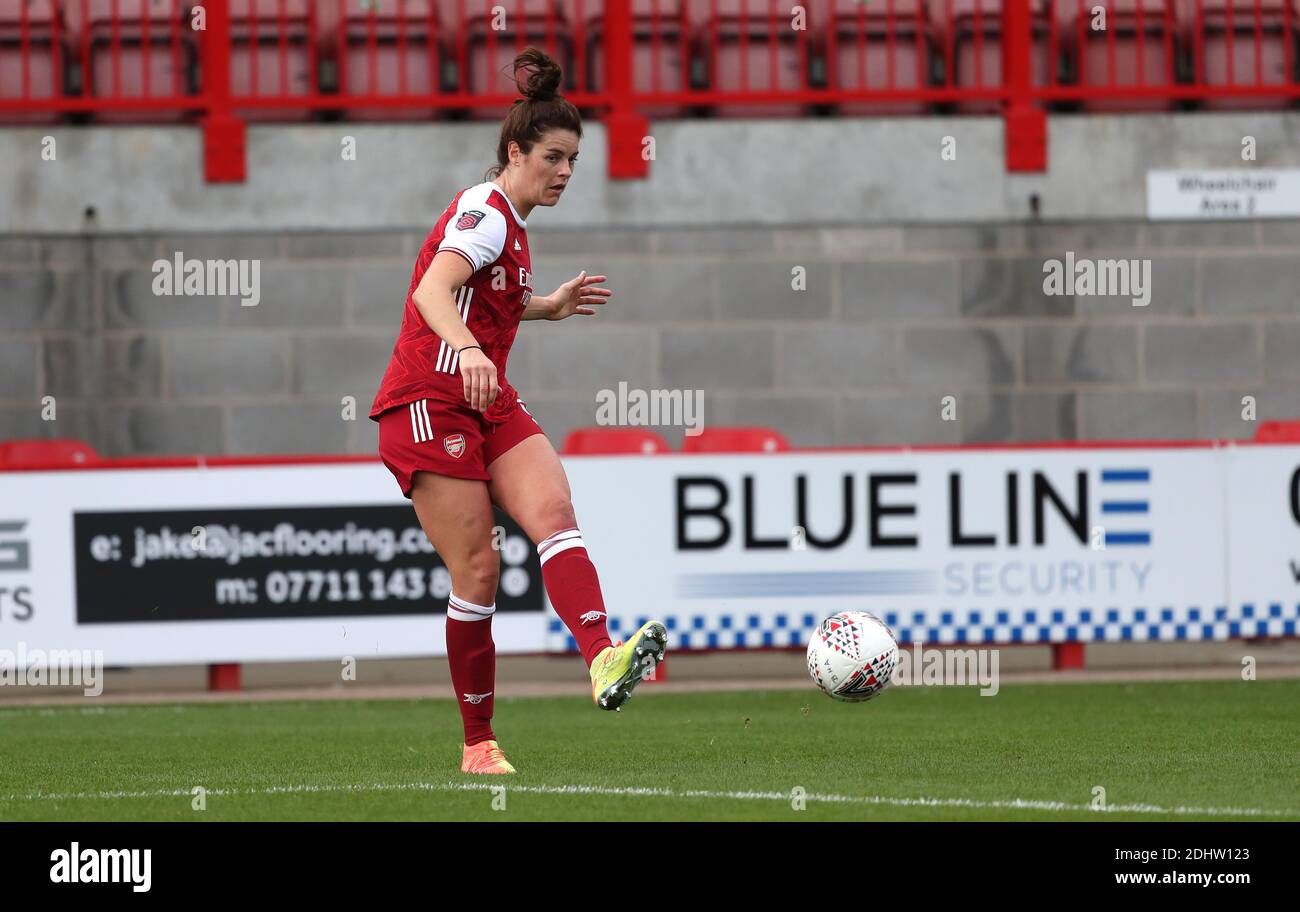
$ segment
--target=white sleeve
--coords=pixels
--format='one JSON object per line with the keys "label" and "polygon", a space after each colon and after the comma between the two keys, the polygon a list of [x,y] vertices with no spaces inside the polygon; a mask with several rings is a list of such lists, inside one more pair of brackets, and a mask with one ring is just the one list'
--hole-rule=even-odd
{"label": "white sleeve", "polygon": [[459,253],[469,261],[475,271],[496,260],[503,252],[506,236],[506,224],[503,214],[493,206],[485,204],[475,204],[471,202],[463,204],[447,223],[443,239],[437,250],[452,250]]}

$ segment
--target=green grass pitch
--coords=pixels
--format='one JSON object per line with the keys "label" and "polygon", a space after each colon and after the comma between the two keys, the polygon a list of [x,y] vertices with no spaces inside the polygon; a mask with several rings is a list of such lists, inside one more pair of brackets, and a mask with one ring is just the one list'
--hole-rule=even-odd
{"label": "green grass pitch", "polygon": [[[582,697],[498,699],[494,730],[519,774],[508,778],[460,775],[460,723],[450,699],[0,708],[0,820],[1100,820],[1300,820],[1300,679],[1283,681],[1009,685],[992,697],[979,697],[977,688],[899,687],[866,704],[837,704],[811,689],[683,694],[651,693],[649,685],[619,714],[600,712]],[[1106,814],[1090,809],[1097,787],[1105,788]],[[194,787],[206,788],[206,810],[192,809]]]}

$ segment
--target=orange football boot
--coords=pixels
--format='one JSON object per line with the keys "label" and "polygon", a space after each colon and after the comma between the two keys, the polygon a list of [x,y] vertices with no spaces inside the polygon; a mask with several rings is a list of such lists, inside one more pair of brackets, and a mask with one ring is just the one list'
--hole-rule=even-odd
{"label": "orange football boot", "polygon": [[517,771],[507,760],[495,740],[487,740],[471,746],[466,744],[463,748],[463,759],[461,772],[479,774],[512,774]]}

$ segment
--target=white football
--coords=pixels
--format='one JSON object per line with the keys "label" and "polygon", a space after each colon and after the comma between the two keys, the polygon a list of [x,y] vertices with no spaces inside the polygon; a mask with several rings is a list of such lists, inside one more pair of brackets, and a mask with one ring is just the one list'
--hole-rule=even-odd
{"label": "white football", "polygon": [[885,624],[869,613],[857,611],[844,611],[827,618],[812,636],[807,648],[807,663],[810,676],[821,690],[834,699],[851,702],[866,701],[876,696],[889,686],[898,661],[898,645],[893,635]]}

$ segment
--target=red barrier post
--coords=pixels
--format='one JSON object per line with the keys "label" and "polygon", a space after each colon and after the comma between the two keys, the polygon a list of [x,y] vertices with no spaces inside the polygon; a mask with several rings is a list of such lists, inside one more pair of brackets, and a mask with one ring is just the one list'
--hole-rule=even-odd
{"label": "red barrier post", "polygon": [[200,36],[203,71],[203,90],[206,109],[201,121],[204,137],[204,172],[206,181],[242,183],[246,177],[246,125],[232,113],[230,88],[230,66],[231,46],[229,0],[204,0],[205,24]]}
{"label": "red barrier post", "polygon": [[608,176],[612,179],[642,179],[648,176],[648,159],[643,153],[644,143],[649,134],[649,121],[634,108],[632,89],[633,26],[630,0],[606,0],[604,18],[605,62],[605,80],[610,99],[610,106],[606,120],[608,139]]}
{"label": "red barrier post", "polygon": [[1052,644],[1052,670],[1079,670],[1085,668],[1085,644],[1081,642],[1066,642]]}
{"label": "red barrier post", "polygon": [[1002,13],[1004,100],[1005,161],[1008,172],[1041,172],[1047,169],[1047,121],[1045,112],[1035,104],[1032,85],[1031,54],[1033,39],[1030,0],[1005,0]]}
{"label": "red barrier post", "polygon": [[234,663],[224,663],[220,664],[209,664],[208,669],[208,690],[214,692],[223,691],[227,692],[241,690],[241,665]]}

